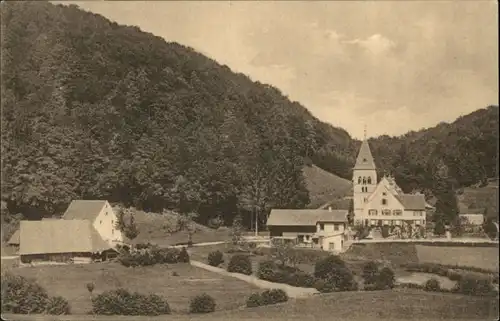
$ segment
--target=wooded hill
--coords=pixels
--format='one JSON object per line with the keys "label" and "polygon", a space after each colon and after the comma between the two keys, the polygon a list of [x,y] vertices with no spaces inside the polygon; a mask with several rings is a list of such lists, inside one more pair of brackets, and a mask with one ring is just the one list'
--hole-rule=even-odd
{"label": "wooded hill", "polygon": [[[167,209],[183,212],[198,212],[201,224],[220,214],[228,224],[238,212],[264,212],[271,207],[301,208],[311,202],[302,171],[304,164],[314,164],[338,176],[349,180],[359,144],[344,130],[319,121],[300,103],[291,101],[276,88],[249,79],[181,44],[168,42],[136,27],[120,26],[99,15],[83,11],[74,5],[64,6],[41,2],[9,2],[2,5],[2,151],[2,197],[11,213],[21,213],[30,220],[64,211],[71,199],[103,199],[155,212]],[[371,141],[375,158],[380,168],[393,170],[404,189],[419,187],[432,188],[429,183],[437,170],[446,167],[447,176],[456,188],[496,175],[498,107],[489,107],[448,124],[394,138],[382,137]]]}

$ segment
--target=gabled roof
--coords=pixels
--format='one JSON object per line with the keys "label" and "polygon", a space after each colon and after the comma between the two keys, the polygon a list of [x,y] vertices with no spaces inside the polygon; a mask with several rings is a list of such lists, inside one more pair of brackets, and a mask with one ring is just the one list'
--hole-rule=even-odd
{"label": "gabled roof", "polygon": [[19,245],[20,243],[20,231],[21,230],[17,229],[10,238],[8,242],[6,243],[9,245]]}
{"label": "gabled roof", "polygon": [[336,210],[306,209],[272,209],[267,222],[267,226],[315,226],[319,222],[346,222],[348,211],[346,210]]}
{"label": "gabled roof", "polygon": [[111,248],[111,246],[105,242],[93,227],[91,222],[87,220],[44,220],[40,221],[21,221],[20,228],[20,248],[19,255],[36,254],[86,252],[100,252]]}
{"label": "gabled roof", "polygon": [[404,206],[405,210],[424,210],[426,209],[426,205],[425,198],[423,194],[399,194],[394,196],[401,202],[401,204]]}
{"label": "gabled roof", "polygon": [[75,219],[79,220],[84,219],[89,220],[93,222],[97,217],[106,203],[106,200],[73,200],[68,207],[62,218],[62,219],[67,220],[71,220]]}
{"label": "gabled roof", "polygon": [[376,168],[372,154],[369,145],[368,140],[364,139],[362,143],[360,148],[354,168],[355,169],[362,169],[360,170],[367,169],[373,170],[376,169]]}

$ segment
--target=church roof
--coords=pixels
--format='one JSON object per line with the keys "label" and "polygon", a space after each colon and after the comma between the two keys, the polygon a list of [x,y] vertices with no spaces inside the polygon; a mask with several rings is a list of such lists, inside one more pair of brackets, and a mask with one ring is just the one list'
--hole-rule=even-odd
{"label": "church roof", "polygon": [[354,169],[367,169],[371,170],[376,168],[372,154],[369,145],[368,140],[364,139],[362,143],[360,148]]}
{"label": "church roof", "polygon": [[425,198],[423,194],[399,194],[395,197],[399,200],[406,210],[424,210],[426,209],[426,205]]}

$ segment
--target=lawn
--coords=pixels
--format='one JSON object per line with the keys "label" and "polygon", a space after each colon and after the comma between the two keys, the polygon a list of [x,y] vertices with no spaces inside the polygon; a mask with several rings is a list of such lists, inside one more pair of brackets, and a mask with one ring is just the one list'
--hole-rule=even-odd
{"label": "lawn", "polygon": [[446,246],[448,247],[418,245],[415,245],[419,263],[436,263],[446,265],[455,265],[477,267],[487,269],[494,271],[498,271],[499,260],[498,247],[462,247],[458,246],[454,247]]}
{"label": "lawn", "polygon": [[[73,314],[85,314],[92,308],[89,294],[86,288],[87,282],[95,282],[94,296],[104,291],[122,287],[129,290],[144,293],[156,293],[165,297],[174,312],[179,313],[187,312],[191,298],[204,292],[212,296],[216,301],[218,310],[239,308],[244,305],[248,296],[259,289],[245,282],[233,278],[227,277],[185,264],[159,265],[147,267],[127,268],[117,263],[103,263],[97,264],[27,267],[14,269],[13,273],[36,279],[42,286],[46,288],[50,295],[59,295],[64,297],[70,302]],[[171,275],[175,271],[179,276]]]}
{"label": "lawn", "polygon": [[[283,304],[255,308],[224,311],[220,311],[206,315],[192,316],[184,315],[175,316],[175,320],[192,320],[219,321],[268,320],[280,321],[297,320],[329,320],[333,321],[348,320],[362,321],[367,320],[383,319],[387,321],[404,320],[452,320],[457,319],[480,320],[493,320],[498,318],[498,303],[497,298],[486,298],[474,297],[452,294],[426,292],[408,289],[404,290],[361,292],[345,292],[320,295],[305,299],[293,300]],[[165,320],[170,318],[165,316],[155,317],[110,317],[66,316],[62,317],[54,316],[36,319],[39,320],[82,320],[86,319],[99,320]],[[19,316],[18,320],[36,320],[30,316]]]}

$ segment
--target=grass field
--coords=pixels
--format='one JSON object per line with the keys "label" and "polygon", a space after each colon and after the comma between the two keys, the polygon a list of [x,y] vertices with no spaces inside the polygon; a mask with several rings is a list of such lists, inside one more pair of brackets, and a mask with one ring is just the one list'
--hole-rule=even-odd
{"label": "grass field", "polygon": [[60,317],[52,316],[38,318],[31,316],[21,316],[15,320],[148,320],[198,320],[213,321],[272,320],[277,321],[300,320],[319,320],[324,321],[353,320],[358,321],[382,319],[387,321],[398,320],[452,320],[456,319],[469,320],[494,320],[498,318],[498,303],[497,298],[485,298],[410,290],[394,290],[392,291],[355,292],[345,292],[320,295],[305,299],[293,300],[283,304],[254,308],[215,312],[211,314],[195,316],[189,315],[151,317],[107,317],[69,316]]}
{"label": "grass field", "polygon": [[477,267],[487,269],[494,271],[498,271],[499,260],[498,247],[445,247],[435,246],[415,245],[416,250],[419,262],[422,263],[437,263],[447,265],[455,265]]}
{"label": "grass field", "polygon": [[[47,290],[52,295],[60,295],[66,298],[70,303],[74,314],[85,314],[91,309],[90,297],[86,287],[87,282],[95,282],[94,296],[104,291],[122,287],[131,291],[137,291],[143,293],[156,293],[165,297],[173,310],[177,313],[187,312],[191,298],[205,292],[216,299],[217,309],[233,309],[245,305],[246,300],[251,293],[258,291],[259,289],[247,283],[233,278],[227,277],[185,264],[159,265],[148,267],[127,268],[115,263],[104,263],[100,264],[85,264],[79,265],[24,267],[13,270],[14,273],[27,277],[33,278]],[[175,271],[179,276],[171,275]]]}
{"label": "grass field", "polygon": [[308,207],[312,208],[316,208],[330,201],[341,198],[350,194],[352,189],[352,184],[349,180],[339,177],[320,168],[314,165],[310,166],[304,166],[303,173],[310,198],[310,203]]}

